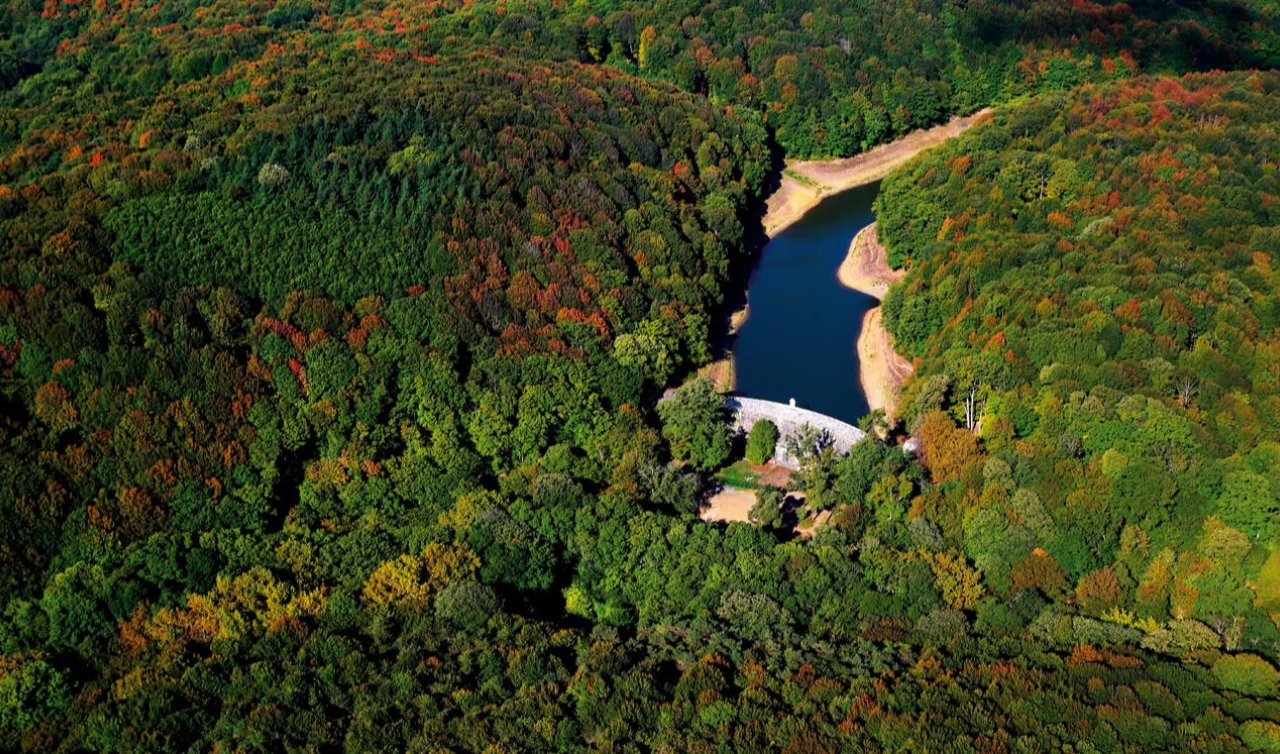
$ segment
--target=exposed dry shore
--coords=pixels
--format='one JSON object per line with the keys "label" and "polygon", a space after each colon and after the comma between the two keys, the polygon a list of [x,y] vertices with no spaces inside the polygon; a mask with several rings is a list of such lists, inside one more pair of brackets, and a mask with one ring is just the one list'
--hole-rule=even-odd
{"label": "exposed dry shore", "polygon": [[876,233],[876,224],[873,222],[858,233],[851,242],[848,254],[838,270],[837,276],[842,284],[882,301],[891,284],[898,282],[906,275],[905,270],[893,270],[888,266],[887,249],[880,243]]}
{"label": "exposed dry shore", "polygon": [[828,195],[879,180],[923,150],[936,145],[987,119],[992,111],[988,108],[968,116],[954,118],[946,124],[913,132],[893,142],[876,147],[867,152],[848,158],[819,161],[788,161],[778,189],[767,201],[767,210],[762,222],[767,236],[772,237],[799,219]]}
{"label": "exposed dry shore", "polygon": [[[860,379],[870,410],[883,409],[889,419],[895,418],[901,385],[913,371],[913,365],[894,350],[893,338],[882,323],[882,307],[874,307],[865,314],[857,343],[860,368]],[[893,270],[888,266],[887,251],[876,236],[876,225],[872,223],[857,234],[851,243],[849,253],[836,274],[843,285],[882,300],[890,285],[900,280],[905,274],[905,270]]]}

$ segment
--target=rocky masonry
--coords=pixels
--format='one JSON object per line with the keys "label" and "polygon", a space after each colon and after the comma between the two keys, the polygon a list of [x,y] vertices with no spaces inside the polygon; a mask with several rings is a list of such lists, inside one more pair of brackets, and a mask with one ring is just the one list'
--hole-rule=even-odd
{"label": "rocky masonry", "polygon": [[829,416],[788,404],[738,396],[728,396],[725,407],[734,413],[734,428],[747,433],[757,421],[768,419],[776,425],[779,431],[779,440],[775,449],[774,462],[794,469],[799,463],[787,451],[787,440],[807,425],[827,434],[834,449],[840,453],[847,453],[852,446],[866,437],[866,433],[859,428]]}

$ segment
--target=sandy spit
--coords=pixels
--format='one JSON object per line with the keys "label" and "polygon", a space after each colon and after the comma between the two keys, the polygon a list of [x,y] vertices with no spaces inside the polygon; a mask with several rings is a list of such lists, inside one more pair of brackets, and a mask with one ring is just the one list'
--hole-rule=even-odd
{"label": "sandy spit", "polygon": [[845,286],[882,300],[891,285],[902,279],[906,274],[905,270],[894,270],[889,267],[887,257],[887,250],[880,242],[877,235],[876,224],[873,222],[858,233],[851,242],[848,254],[837,272],[838,279]]}

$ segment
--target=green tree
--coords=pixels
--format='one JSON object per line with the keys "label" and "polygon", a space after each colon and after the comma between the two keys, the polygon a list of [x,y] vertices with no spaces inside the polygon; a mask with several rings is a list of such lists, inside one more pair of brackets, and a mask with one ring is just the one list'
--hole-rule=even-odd
{"label": "green tree", "polygon": [[938,553],[922,553],[931,568],[944,601],[954,609],[963,610],[975,609],[984,591],[981,585],[981,575],[968,564],[962,554],[955,552],[940,552]]}
{"label": "green tree", "polygon": [[786,437],[784,442],[787,453],[803,466],[808,464],[816,459],[826,450],[832,447],[834,443],[833,438],[827,430],[817,428],[809,424],[804,424],[796,429]]}
{"label": "green tree", "polygon": [[1272,541],[1280,530],[1277,518],[1280,514],[1280,503],[1266,478],[1251,471],[1230,472],[1224,477],[1222,491],[1218,500],[1219,515],[1228,524],[1239,529],[1255,541]]}
{"label": "green tree", "polygon": [[679,358],[678,344],[670,326],[664,320],[646,320],[638,325],[634,332],[624,333],[618,336],[614,343],[614,355],[619,364],[638,371],[658,385],[664,385],[676,368]]}
{"label": "green tree", "polygon": [[700,505],[699,494],[702,485],[699,477],[679,468],[654,464],[642,470],[641,475],[650,497],[656,503],[680,514],[697,514]]}
{"label": "green tree", "polygon": [[785,493],[781,489],[767,485],[763,485],[754,492],[756,500],[749,513],[750,522],[768,529],[778,529],[782,523],[782,504]]}
{"label": "green tree", "polygon": [[1280,724],[1275,723],[1268,720],[1249,720],[1240,725],[1239,734],[1241,741],[1255,751],[1268,752],[1280,752]]}
{"label": "green tree", "polygon": [[776,425],[769,420],[763,419],[756,422],[748,433],[745,454],[747,461],[754,464],[763,464],[772,458],[778,441],[779,434]]}
{"label": "green tree", "polygon": [[14,734],[64,713],[70,700],[70,695],[63,673],[39,656],[0,656],[0,744],[16,750],[17,738]]}
{"label": "green tree", "polygon": [[449,585],[435,598],[435,613],[441,620],[454,627],[466,631],[474,631],[484,626],[487,621],[499,611],[499,601],[497,595],[491,588],[473,580],[463,580]]}
{"label": "green tree", "polygon": [[1213,671],[1220,684],[1225,688],[1259,698],[1274,698],[1280,689],[1280,674],[1271,663],[1261,657],[1251,654],[1239,654],[1237,655],[1223,655],[1213,664]]}
{"label": "green tree", "polygon": [[709,379],[699,378],[676,390],[670,399],[659,404],[658,411],[662,424],[662,435],[668,442],[674,457],[689,462],[695,469],[706,470],[717,468],[728,459],[731,448],[731,437],[723,399],[715,390]]}

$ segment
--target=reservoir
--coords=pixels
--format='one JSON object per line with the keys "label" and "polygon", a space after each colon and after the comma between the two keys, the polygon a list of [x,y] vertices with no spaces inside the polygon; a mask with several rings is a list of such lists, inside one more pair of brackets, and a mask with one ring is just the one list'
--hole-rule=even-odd
{"label": "reservoir", "polygon": [[797,405],[854,424],[867,413],[867,402],[861,386],[856,343],[865,313],[880,304],[875,298],[843,286],[837,278],[837,271],[858,231],[873,222],[872,204],[878,192],[879,182],[830,196],[766,244],[748,285],[749,315],[733,343],[737,394],[781,402],[794,398]]}

